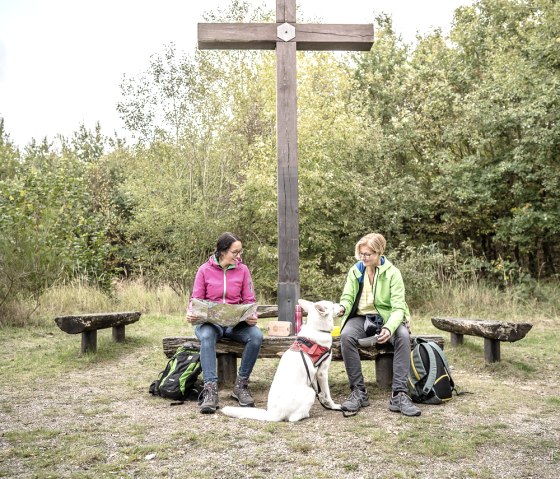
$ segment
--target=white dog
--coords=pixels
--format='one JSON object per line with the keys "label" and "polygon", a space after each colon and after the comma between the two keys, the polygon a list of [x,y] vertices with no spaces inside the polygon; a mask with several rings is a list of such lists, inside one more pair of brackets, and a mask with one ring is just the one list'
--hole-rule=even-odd
{"label": "white dog", "polygon": [[[310,410],[315,400],[317,386],[319,393],[319,400],[327,408],[341,410],[340,405],[334,403],[331,397],[328,381],[328,373],[332,357],[331,353],[333,321],[334,312],[338,311],[338,306],[328,301],[322,301],[315,303],[299,299],[299,303],[307,313],[307,320],[297,336],[298,340],[282,356],[269,391],[267,409],[240,407],[223,407],[222,412],[230,417],[255,419],[265,421],[297,421],[309,417]],[[309,353],[301,354],[300,349]],[[323,358],[317,361],[318,354]]]}

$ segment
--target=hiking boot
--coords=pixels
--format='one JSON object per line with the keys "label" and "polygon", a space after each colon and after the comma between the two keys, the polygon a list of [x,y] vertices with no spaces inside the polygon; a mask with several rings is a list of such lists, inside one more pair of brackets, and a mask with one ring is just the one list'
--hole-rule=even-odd
{"label": "hiking boot", "polygon": [[243,407],[254,407],[254,400],[251,395],[249,390],[248,383],[248,378],[245,378],[238,376],[231,396],[239,401],[239,405]]}
{"label": "hiking boot", "polygon": [[354,412],[358,411],[362,407],[366,407],[370,405],[368,396],[367,391],[361,389],[357,387],[354,387],[351,392],[347,400],[341,405],[341,409],[344,411]]}
{"label": "hiking boot", "polygon": [[199,396],[199,409],[202,414],[213,414],[219,406],[218,403],[218,397],[217,382],[206,382]]}
{"label": "hiking boot", "polygon": [[396,395],[391,397],[389,404],[389,410],[395,412],[400,412],[406,416],[421,416],[421,411],[418,407],[413,404],[411,399],[405,392],[401,391],[396,394]]}

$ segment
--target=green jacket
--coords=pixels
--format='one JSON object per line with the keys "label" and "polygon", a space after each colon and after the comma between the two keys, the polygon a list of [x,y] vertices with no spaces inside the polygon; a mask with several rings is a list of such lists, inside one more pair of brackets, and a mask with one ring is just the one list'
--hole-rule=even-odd
{"label": "green jacket", "polygon": [[[408,324],[411,316],[405,300],[405,292],[404,283],[399,269],[382,255],[382,264],[376,267],[374,281],[374,305],[383,319],[385,327],[393,334],[401,323]],[[350,269],[339,303],[346,308],[340,325],[342,330],[347,319],[356,315],[356,311],[363,288],[365,267],[361,260]]]}

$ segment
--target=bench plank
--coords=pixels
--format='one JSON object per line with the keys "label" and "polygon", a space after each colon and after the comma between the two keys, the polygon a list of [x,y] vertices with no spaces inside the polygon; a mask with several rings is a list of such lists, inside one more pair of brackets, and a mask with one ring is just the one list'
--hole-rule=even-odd
{"label": "bench plank", "polygon": [[[219,384],[234,384],[237,372],[237,359],[242,357],[245,345],[222,337],[216,345]],[[390,387],[392,382],[392,360],[393,348],[391,344],[378,346],[376,345],[359,349],[361,360],[375,359],[376,375],[376,381],[380,387]],[[264,336],[259,356],[261,358],[278,358],[288,349],[295,340],[295,336],[281,337],[274,337]],[[198,351],[200,350],[200,341],[194,336],[186,337],[171,337],[163,338],[163,351],[168,358],[172,357],[178,347],[183,346]],[[416,336],[436,342],[442,349],[444,346],[444,340],[442,336],[428,335],[411,336],[411,349]],[[336,338],[333,342],[333,360],[342,360],[340,349],[340,339]]]}
{"label": "bench plank", "polygon": [[55,318],[55,322],[61,330],[69,334],[75,334],[112,327],[122,326],[133,323],[138,321],[141,315],[137,310],[132,312],[98,313],[62,316]]}
{"label": "bench plank", "polygon": [[457,334],[477,336],[493,340],[513,342],[523,339],[533,326],[529,323],[515,323],[509,322],[456,318],[437,318],[435,317],[431,319],[433,325],[437,328],[444,331]]}
{"label": "bench plank", "polygon": [[450,340],[452,346],[463,344],[463,335],[468,335],[482,337],[484,338],[484,357],[486,363],[492,363],[501,361],[500,342],[503,341],[514,342],[524,338],[532,327],[531,323],[517,323],[497,321],[469,319],[461,318],[434,318],[431,319],[433,325],[439,329],[450,333]]}
{"label": "bench plank", "polygon": [[[295,336],[281,337],[276,337],[264,336],[259,356],[261,358],[274,358],[279,357],[289,348],[296,338]],[[168,358],[172,357],[178,347],[187,344],[190,349],[199,350],[200,344],[198,339],[194,336],[187,336],[183,337],[169,337],[163,338],[163,349],[164,353]],[[237,358],[241,358],[245,345],[225,338],[221,338],[216,345],[216,352],[218,355],[223,354],[235,354]],[[359,348],[361,360],[374,359],[379,355],[386,354],[393,354],[393,347],[389,344],[380,346],[364,347]],[[421,336],[411,336],[411,347],[415,338],[418,337],[436,342],[441,347],[445,346],[443,337],[435,335],[423,335]],[[333,339],[333,360],[342,360],[342,356],[340,350],[340,339]]]}
{"label": "bench plank", "polygon": [[55,322],[61,330],[69,334],[82,334],[81,341],[81,353],[96,352],[97,348],[97,330],[112,327],[112,339],[117,342],[123,342],[125,339],[125,326],[138,321],[141,315],[137,310],[133,312],[95,313],[77,315],[61,316],[55,318]]}

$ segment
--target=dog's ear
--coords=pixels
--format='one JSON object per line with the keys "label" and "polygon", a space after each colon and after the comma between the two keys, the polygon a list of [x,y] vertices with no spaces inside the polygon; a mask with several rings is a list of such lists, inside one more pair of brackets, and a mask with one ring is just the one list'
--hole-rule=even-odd
{"label": "dog's ear", "polygon": [[323,305],[319,303],[314,303],[314,306],[317,311],[322,314],[325,314],[327,311],[324,305]]}
{"label": "dog's ear", "polygon": [[310,310],[314,305],[315,304],[311,302],[303,299],[299,299],[298,302],[298,303],[302,308],[304,311],[309,312]]}

